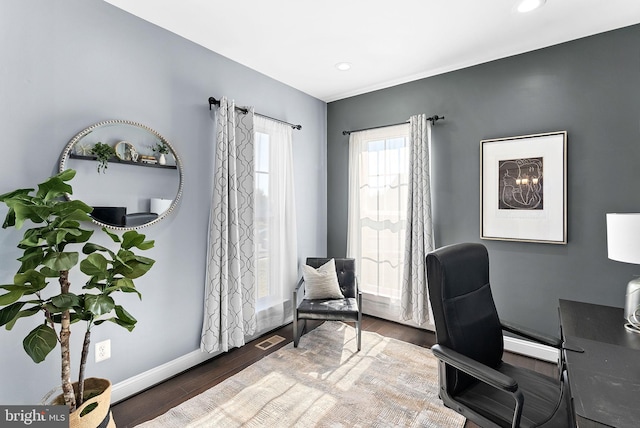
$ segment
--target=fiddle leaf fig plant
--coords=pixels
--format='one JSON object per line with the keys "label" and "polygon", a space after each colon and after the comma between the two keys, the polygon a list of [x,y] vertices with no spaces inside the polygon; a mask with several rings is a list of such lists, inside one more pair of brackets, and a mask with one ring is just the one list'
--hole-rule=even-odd
{"label": "fiddle leaf fig plant", "polygon": [[[17,260],[21,262],[12,284],[0,285],[0,315],[0,325],[10,331],[19,319],[34,316],[41,316],[41,322],[23,339],[23,347],[34,362],[41,363],[59,343],[61,351],[61,378],[64,401],[72,413],[84,401],[84,371],[88,355],[92,328],[106,322],[112,322],[130,331],[135,327],[136,319],[114,300],[118,292],[141,295],[133,281],[147,273],[156,261],[136,254],[136,250],[148,250],[154,246],[154,241],[147,241],[144,235],[134,231],[126,231],[122,237],[103,228],[102,230],[119,249],[115,250],[88,241],[95,231],[82,228],[83,223],[91,222],[91,207],[79,200],[71,201],[64,198],[64,194],[72,194],[72,188],[68,183],[75,175],[75,170],[67,170],[38,185],[38,189],[20,189],[0,195],[0,201],[6,204],[9,209],[2,228],[14,227],[20,229],[28,222],[34,226],[25,231],[18,245],[24,254]],[[79,362],[78,389],[74,390],[71,379],[70,326],[78,322],[84,323],[86,328]],[[79,264],[79,270],[89,278],[80,291],[72,290],[68,273]],[[82,257],[77,250],[82,243]]]}

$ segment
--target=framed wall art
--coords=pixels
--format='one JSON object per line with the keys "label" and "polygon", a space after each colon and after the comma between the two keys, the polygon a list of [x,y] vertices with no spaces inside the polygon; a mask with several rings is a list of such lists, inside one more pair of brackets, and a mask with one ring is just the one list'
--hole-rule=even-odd
{"label": "framed wall art", "polygon": [[494,139],[482,140],[480,150],[480,206],[480,217],[481,238],[485,239],[562,244],[567,244],[567,131],[558,131],[540,134]]}

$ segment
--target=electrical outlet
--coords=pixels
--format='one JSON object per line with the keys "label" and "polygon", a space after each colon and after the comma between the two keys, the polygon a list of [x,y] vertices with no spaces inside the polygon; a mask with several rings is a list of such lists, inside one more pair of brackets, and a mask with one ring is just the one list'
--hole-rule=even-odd
{"label": "electrical outlet", "polygon": [[111,353],[110,338],[101,342],[95,343],[95,363],[111,358]]}

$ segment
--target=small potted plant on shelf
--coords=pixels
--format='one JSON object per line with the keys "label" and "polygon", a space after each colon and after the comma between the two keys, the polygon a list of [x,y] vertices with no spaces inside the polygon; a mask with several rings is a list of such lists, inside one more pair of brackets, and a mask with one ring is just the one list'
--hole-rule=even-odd
{"label": "small potted plant on shelf", "polygon": [[159,154],[158,161],[159,165],[164,165],[166,164],[166,160],[165,155],[169,153],[169,147],[163,142],[159,142],[161,143],[157,143],[152,147],[152,151]]}
{"label": "small potted plant on shelf", "polygon": [[[88,355],[92,328],[109,321],[131,331],[138,321],[113,299],[118,293],[133,293],[141,297],[133,281],[147,273],[156,261],[137,255],[134,250],[146,250],[154,247],[154,241],[146,241],[144,235],[132,230],[120,235],[101,229],[119,248],[115,251],[89,241],[95,231],[83,228],[82,223],[91,222],[91,207],[79,200],[70,201],[64,198],[64,194],[72,194],[72,188],[67,182],[75,176],[75,170],[66,170],[40,184],[33,195],[34,189],[20,189],[0,195],[0,199],[9,209],[2,228],[13,227],[19,229],[28,222],[35,226],[27,229],[17,247],[24,251],[19,269],[10,285],[0,285],[0,326],[10,330],[21,318],[40,317],[38,324],[24,339],[23,347],[34,362],[39,363],[60,343],[62,394],[54,404],[67,404],[70,410],[70,426],[115,426],[109,419],[110,383],[107,379],[85,378],[84,370]],[[71,380],[70,337],[72,323],[84,322],[85,330],[79,365],[79,379],[73,384]],[[89,278],[81,289],[71,290],[70,273],[79,263],[79,270]],[[82,257],[75,249],[82,245]],[[88,393],[98,396],[88,398]]]}
{"label": "small potted plant on shelf", "polygon": [[101,172],[105,173],[108,166],[108,161],[116,155],[114,148],[107,144],[101,142],[97,142],[90,150],[90,154],[95,155],[98,162],[97,170],[99,174]]}

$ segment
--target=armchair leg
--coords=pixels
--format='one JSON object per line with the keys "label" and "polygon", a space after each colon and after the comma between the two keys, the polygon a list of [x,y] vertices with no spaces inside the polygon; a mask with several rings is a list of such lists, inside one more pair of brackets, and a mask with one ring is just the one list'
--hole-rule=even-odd
{"label": "armchair leg", "polygon": [[361,321],[357,321],[356,324],[357,344],[357,350],[360,351],[361,349],[361,340],[362,332]]}
{"label": "armchair leg", "polygon": [[306,319],[302,319],[303,325],[302,323],[302,328],[299,327],[298,319],[294,319],[293,328],[293,336],[294,348],[298,348],[299,341],[304,332],[306,328]]}
{"label": "armchair leg", "polygon": [[294,348],[297,348],[298,346],[299,337],[298,334],[298,321],[297,316],[294,315],[293,324],[293,338]]}

